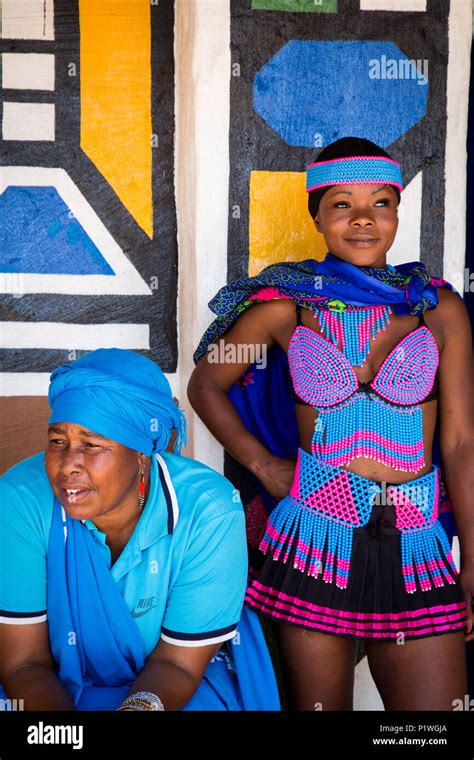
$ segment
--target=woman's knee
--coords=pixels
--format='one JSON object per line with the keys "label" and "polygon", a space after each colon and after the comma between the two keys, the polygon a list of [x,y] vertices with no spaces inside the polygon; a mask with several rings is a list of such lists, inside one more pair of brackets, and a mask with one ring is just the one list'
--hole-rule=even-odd
{"label": "woman's knee", "polygon": [[386,710],[452,710],[456,699],[464,699],[467,689],[467,678],[464,639],[464,632],[455,632],[447,634],[408,641],[401,645],[391,642],[366,642],[367,653],[370,670],[383,700]]}
{"label": "woman's knee", "polygon": [[278,626],[278,639],[283,660],[285,676],[291,697],[291,708],[298,710],[352,710],[354,675],[357,647],[357,641],[311,630],[281,622]]}

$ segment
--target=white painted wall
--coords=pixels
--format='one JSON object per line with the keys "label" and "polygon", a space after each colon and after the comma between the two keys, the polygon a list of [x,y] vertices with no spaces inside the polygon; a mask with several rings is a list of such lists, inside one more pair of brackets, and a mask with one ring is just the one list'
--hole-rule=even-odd
{"label": "white painted wall", "polygon": [[193,368],[192,355],[202,334],[211,322],[211,314],[206,304],[227,279],[227,222],[229,167],[230,42],[230,6],[228,0],[187,0],[175,3],[176,117],[176,145],[175,164],[179,262],[178,335],[179,360],[178,373],[179,400],[187,413],[189,443],[185,453],[198,459],[220,471],[223,467],[223,449],[209,433],[187,402],[186,385]]}

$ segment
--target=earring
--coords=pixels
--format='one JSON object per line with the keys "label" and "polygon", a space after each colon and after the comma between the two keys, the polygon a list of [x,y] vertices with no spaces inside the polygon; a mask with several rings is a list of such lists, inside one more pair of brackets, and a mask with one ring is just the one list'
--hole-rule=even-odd
{"label": "earring", "polygon": [[142,510],[144,505],[145,499],[145,493],[144,470],[144,465],[140,469],[140,477],[139,492],[138,499],[139,505],[139,509]]}

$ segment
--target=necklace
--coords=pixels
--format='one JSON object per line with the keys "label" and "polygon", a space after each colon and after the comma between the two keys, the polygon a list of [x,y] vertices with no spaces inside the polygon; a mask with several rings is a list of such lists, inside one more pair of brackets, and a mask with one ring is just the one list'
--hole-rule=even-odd
{"label": "necklace", "polygon": [[385,331],[392,311],[388,305],[377,305],[372,307],[355,310],[334,311],[327,309],[316,310],[314,316],[317,317],[325,337],[339,347],[352,366],[363,366],[371,347],[371,342],[380,331]]}

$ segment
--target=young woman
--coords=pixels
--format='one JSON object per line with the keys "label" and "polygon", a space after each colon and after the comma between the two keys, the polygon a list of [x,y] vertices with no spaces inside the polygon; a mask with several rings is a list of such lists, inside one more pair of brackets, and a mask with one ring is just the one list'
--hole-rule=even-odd
{"label": "young woman", "polygon": [[[191,404],[218,440],[257,482],[267,513],[262,520],[259,573],[255,565],[246,596],[247,605],[276,621],[295,709],[351,710],[357,639],[364,639],[370,668],[387,710],[448,710],[466,693],[465,638],[471,639],[474,580],[474,432],[473,367],[470,324],[462,300],[447,281],[430,276],[421,262],[393,266],[386,259],[395,237],[402,179],[399,164],[373,142],[356,138],[343,138],[325,148],[306,173],[310,212],[329,249],[324,262],[312,260],[270,266],[258,276],[223,287],[209,305],[218,316],[201,341],[188,391]],[[461,545],[462,570],[458,575],[438,512],[442,490],[441,463],[452,504]],[[261,361],[250,364],[238,347],[251,345]],[[259,500],[253,499],[247,517],[254,532]],[[206,350],[221,341],[220,362]],[[437,443],[442,462],[435,464]]]}

